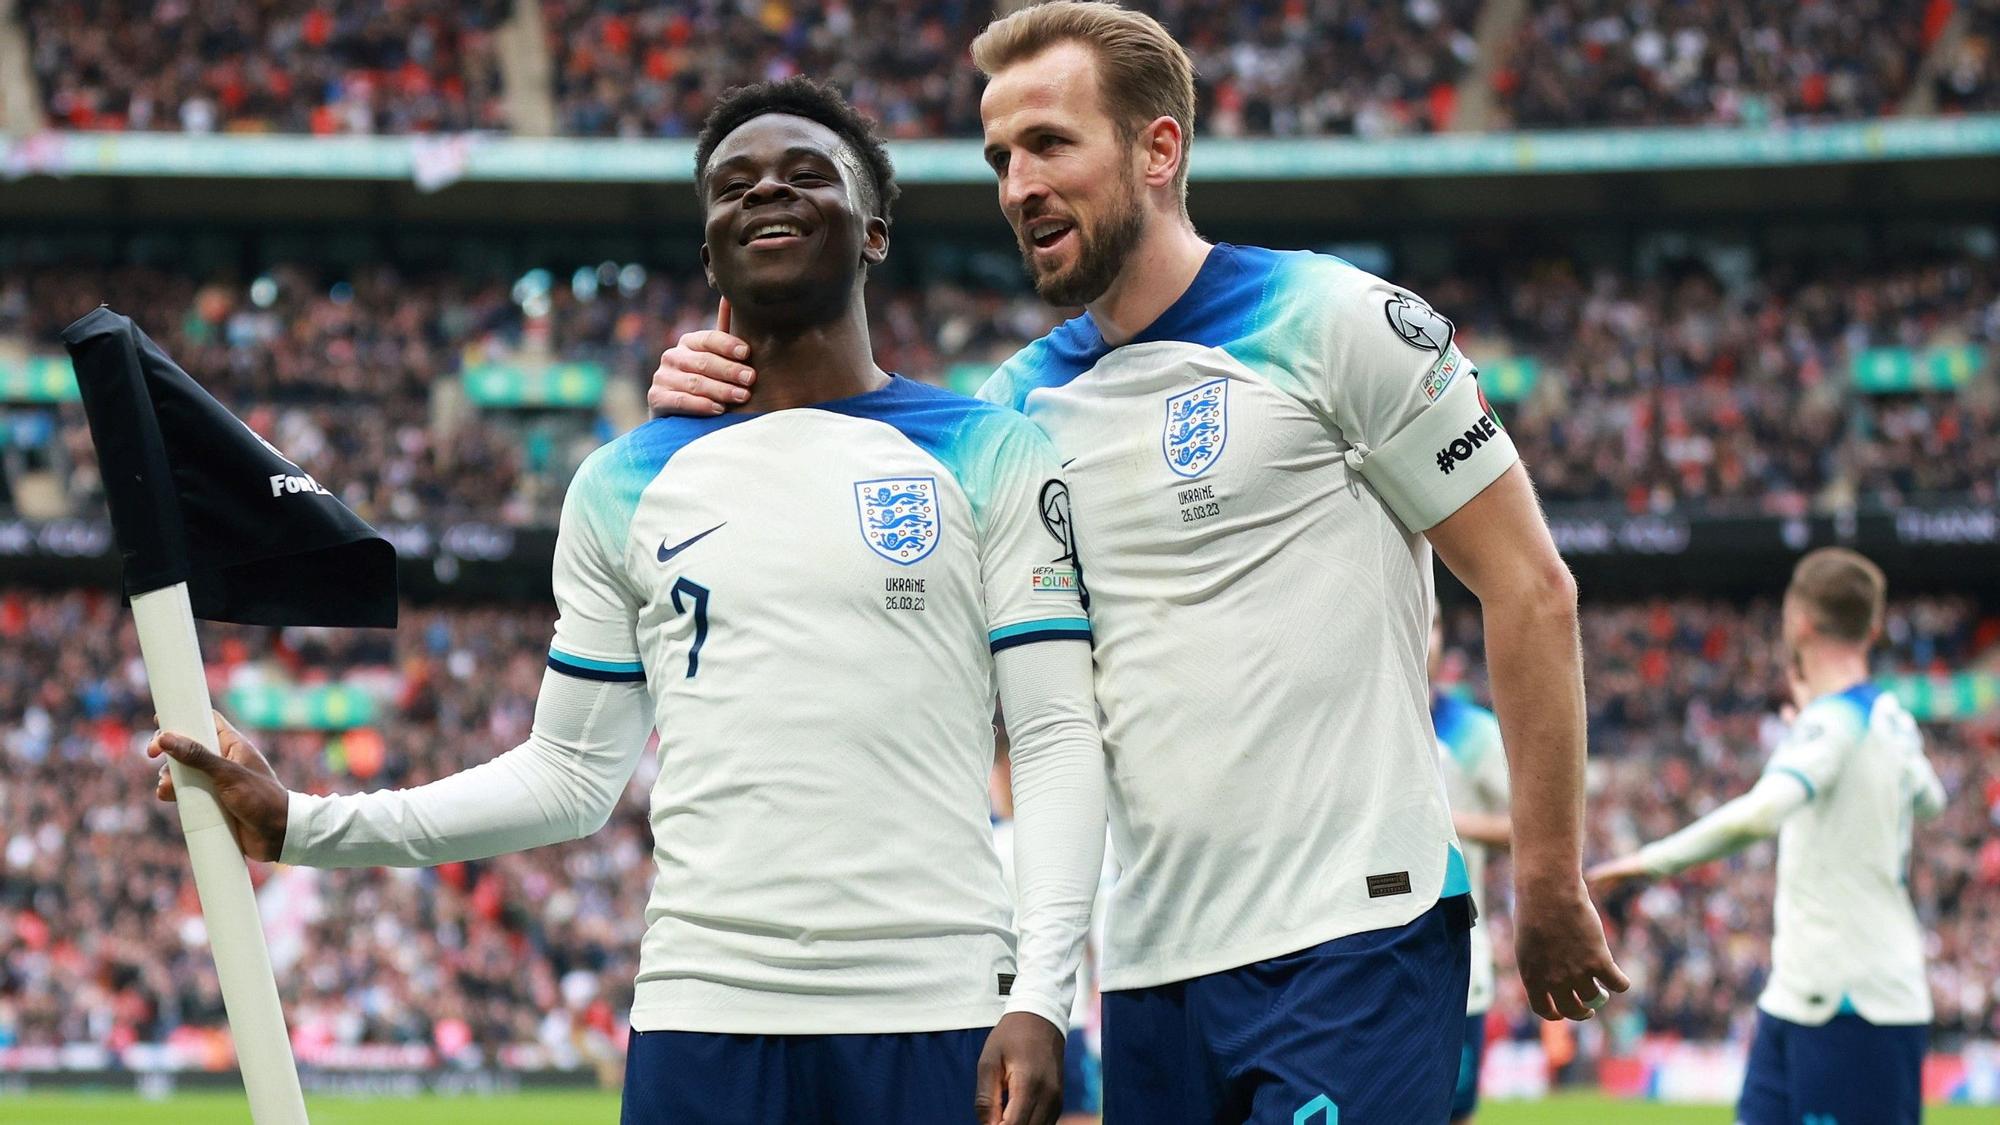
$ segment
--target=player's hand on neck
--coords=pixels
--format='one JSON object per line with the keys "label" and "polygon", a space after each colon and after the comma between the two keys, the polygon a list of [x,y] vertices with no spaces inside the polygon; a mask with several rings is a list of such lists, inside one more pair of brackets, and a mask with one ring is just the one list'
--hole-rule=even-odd
{"label": "player's hand on neck", "polygon": [[866,393],[886,385],[890,377],[874,363],[865,312],[857,284],[854,303],[836,319],[818,323],[801,323],[782,310],[763,310],[734,304],[730,334],[742,339],[756,358],[757,381],[754,393],[741,409],[747,412],[762,412],[804,406]]}

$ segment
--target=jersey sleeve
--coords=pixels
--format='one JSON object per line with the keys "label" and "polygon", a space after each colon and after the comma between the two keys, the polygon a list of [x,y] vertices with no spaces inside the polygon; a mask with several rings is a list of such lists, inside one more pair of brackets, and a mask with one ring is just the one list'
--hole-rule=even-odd
{"label": "jersey sleeve", "polygon": [[1350,446],[1346,461],[1365,479],[1404,526],[1415,533],[1427,530],[1458,510],[1519,460],[1515,447],[1476,383],[1476,368],[1457,346],[1455,325],[1414,294],[1357,270],[1331,281],[1329,340],[1320,375],[1327,416]]}
{"label": "jersey sleeve", "polygon": [[551,579],[559,613],[547,663],[552,670],[574,677],[607,682],[644,682],[645,675],[637,644],[638,601],[618,564],[623,540],[609,497],[598,492],[595,456],[578,472],[564,501]]}
{"label": "jersey sleeve", "polygon": [[1062,478],[1055,450],[1045,435],[1020,416],[996,411],[988,415],[973,489],[989,645],[994,652],[1043,640],[1091,639],[1085,608],[1084,579],[1077,559],[1067,486]]}
{"label": "jersey sleeve", "polygon": [[1701,863],[1735,853],[1750,844],[1777,834],[1786,819],[1809,802],[1809,794],[1789,778],[1767,772],[1750,791],[1715,809],[1674,834],[1643,847],[1636,855],[1644,869],[1655,876],[1669,876]]}
{"label": "jersey sleeve", "polygon": [[1787,775],[1803,786],[1809,801],[1830,790],[1836,784],[1849,751],[1859,742],[1865,728],[1865,720],[1851,704],[1840,698],[1815,701],[1800,714],[1767,762],[1763,776]]}

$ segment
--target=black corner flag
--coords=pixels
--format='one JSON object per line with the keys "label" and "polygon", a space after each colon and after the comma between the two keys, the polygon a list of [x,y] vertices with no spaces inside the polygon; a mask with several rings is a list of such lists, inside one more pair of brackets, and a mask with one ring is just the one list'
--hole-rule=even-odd
{"label": "black corner flag", "polygon": [[129,597],[185,581],[196,618],[245,624],[394,627],[397,614],[395,551],[371,527],[207,393],[129,318],[101,306],[63,330],[98,458]]}

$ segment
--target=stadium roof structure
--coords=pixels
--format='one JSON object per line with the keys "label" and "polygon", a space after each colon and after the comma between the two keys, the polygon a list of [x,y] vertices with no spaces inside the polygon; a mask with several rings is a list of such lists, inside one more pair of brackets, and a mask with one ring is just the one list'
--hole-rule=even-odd
{"label": "stadium roof structure", "polygon": [[[1871,212],[1984,215],[2000,201],[2000,114],[1751,128],[1662,128],[1359,138],[1271,139],[1197,138],[1192,179],[1223,189],[1195,190],[1190,202],[1196,222],[1281,238],[1305,216],[1312,226],[1361,234],[1430,225],[1514,220],[1658,220],[1667,215],[1832,216],[1843,218]],[[512,229],[601,227],[629,232],[680,230],[696,219],[691,141],[487,136],[271,136],[49,132],[1,139],[0,222],[223,223],[418,225],[433,229],[484,224]],[[993,183],[974,140],[893,142],[902,196],[898,226],[979,230],[993,227]]]}

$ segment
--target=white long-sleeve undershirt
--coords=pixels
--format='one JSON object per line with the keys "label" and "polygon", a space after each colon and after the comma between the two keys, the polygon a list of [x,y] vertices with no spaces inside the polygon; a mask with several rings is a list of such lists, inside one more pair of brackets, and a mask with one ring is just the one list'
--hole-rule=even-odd
{"label": "white long-sleeve undershirt", "polygon": [[1692,866],[1734,853],[1757,841],[1775,835],[1787,817],[1807,803],[1811,796],[1805,784],[1791,773],[1774,771],[1761,778],[1749,791],[1715,809],[1675,833],[1642,848],[1638,854],[1647,871],[1656,876],[1669,876]]}
{"label": "white long-sleeve undershirt", "polygon": [[1059,640],[1005,649],[995,655],[999,697],[1009,736],[1015,821],[1014,846],[1018,914],[1017,976],[1005,1010],[1033,1012],[1066,1029],[1102,865],[1106,815],[1106,779],[1092,683],[1091,648],[1085,641]]}
{"label": "white long-sleeve undershirt", "polygon": [[282,862],[316,867],[423,866],[488,857],[583,837],[605,824],[643,754],[653,722],[645,684],[584,680],[549,670],[544,676],[528,741],[485,763],[416,788],[334,796],[291,794]]}

